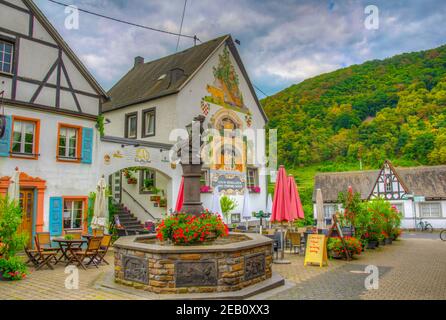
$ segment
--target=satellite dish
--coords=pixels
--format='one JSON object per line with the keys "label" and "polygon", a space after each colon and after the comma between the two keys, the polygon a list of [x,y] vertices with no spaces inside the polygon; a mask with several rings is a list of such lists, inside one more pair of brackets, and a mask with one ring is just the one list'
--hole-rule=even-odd
{"label": "satellite dish", "polygon": [[0,139],[3,138],[4,135],[6,130],[6,117],[4,115],[0,115]]}

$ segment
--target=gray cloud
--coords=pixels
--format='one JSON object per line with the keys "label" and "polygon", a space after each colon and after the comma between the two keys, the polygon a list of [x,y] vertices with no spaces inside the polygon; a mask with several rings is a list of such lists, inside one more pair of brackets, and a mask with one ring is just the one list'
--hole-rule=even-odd
{"label": "gray cloud", "polygon": [[[373,3],[380,9],[380,29],[368,31],[364,26],[364,8],[371,2],[360,0],[299,0],[266,1],[246,0],[189,0],[183,30],[183,34],[196,34],[203,42],[229,32],[243,43],[239,49],[243,60],[254,83],[270,94],[315,75],[372,59],[379,59],[403,52],[422,50],[442,45],[446,36],[446,1],[440,0],[377,0]],[[150,60],[175,52],[177,37],[135,28],[81,13],[80,20],[80,30],[65,30],[64,25],[65,14],[63,8],[44,0],[35,0],[40,7],[104,87],[108,89],[132,66],[134,56],[141,55]],[[141,24],[177,32],[184,2],[180,0],[167,1],[157,0],[73,0],[72,4],[100,13]],[[180,48],[184,49],[192,45],[192,40],[182,38]]]}

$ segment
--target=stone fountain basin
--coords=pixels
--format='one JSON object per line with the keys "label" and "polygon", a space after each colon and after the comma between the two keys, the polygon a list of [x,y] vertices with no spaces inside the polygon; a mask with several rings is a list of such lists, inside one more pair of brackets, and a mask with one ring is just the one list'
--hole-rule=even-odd
{"label": "stone fountain basin", "polygon": [[192,246],[179,246],[160,244],[153,235],[145,235],[122,237],[114,243],[115,275],[115,282],[139,289],[161,294],[173,294],[223,292],[237,291],[271,278],[272,274],[272,240],[259,234],[252,234],[230,233],[227,239],[222,238],[214,243]]}

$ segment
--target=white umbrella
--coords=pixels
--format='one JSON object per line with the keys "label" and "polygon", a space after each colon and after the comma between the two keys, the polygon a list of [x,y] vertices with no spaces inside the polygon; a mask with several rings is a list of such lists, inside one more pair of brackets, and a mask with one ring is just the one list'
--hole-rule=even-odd
{"label": "white umbrella", "polygon": [[[273,204],[272,195],[270,194],[268,194],[268,198],[267,205],[266,213],[271,214],[272,214],[272,210]],[[269,220],[269,227],[271,230],[271,220]]]}
{"label": "white umbrella", "polygon": [[316,201],[317,221],[317,227],[319,230],[327,228],[326,227],[325,218],[323,202],[323,198],[321,189],[317,189],[316,197]]}
{"label": "white umbrella", "polygon": [[102,229],[106,233],[108,211],[108,207],[106,191],[106,186],[107,188],[106,182],[104,176],[99,180],[97,187],[96,196],[94,206],[94,215],[92,221],[91,226],[93,230]]}
{"label": "white umbrella", "polygon": [[16,168],[10,180],[10,183],[8,189],[8,197],[10,201],[19,201],[20,197],[20,173],[18,170],[18,168]]}
{"label": "white umbrella", "polygon": [[248,219],[249,221],[252,217],[252,212],[250,207],[249,198],[249,192],[247,188],[246,188],[244,192],[244,197],[242,213],[242,218],[246,220],[246,226],[248,230]]}
{"label": "white umbrella", "polygon": [[215,214],[215,213],[217,214],[223,219],[221,206],[220,199],[220,195],[218,190],[218,186],[216,186],[213,191],[211,207],[211,212]]}

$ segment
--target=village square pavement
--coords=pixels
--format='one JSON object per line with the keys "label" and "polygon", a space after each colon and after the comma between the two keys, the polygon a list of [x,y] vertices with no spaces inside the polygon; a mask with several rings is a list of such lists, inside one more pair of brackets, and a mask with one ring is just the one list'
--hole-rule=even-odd
{"label": "village square pavement", "polygon": [[[303,267],[303,256],[287,254],[285,258],[292,262],[288,265],[274,265],[273,270],[285,277],[287,281],[286,286],[255,296],[250,299],[295,299],[299,300],[316,299],[387,299],[446,299],[446,243],[439,240],[438,234],[427,235],[411,234],[406,234],[403,238],[392,245],[369,251],[350,262],[331,260],[328,267]],[[0,282],[0,299],[37,300],[45,299],[52,300],[121,300],[159,299],[156,295],[127,288],[120,290],[106,288],[103,283],[112,282],[112,276],[113,266],[102,266],[100,269],[90,268],[86,271],[79,270],[79,290],[70,290],[65,288],[65,280],[68,276],[63,266],[57,266],[55,270],[32,271],[27,279],[19,282]],[[380,274],[379,281],[379,288],[375,290],[366,290],[364,279],[369,275],[363,272],[368,265],[377,266]],[[112,262],[112,252],[107,259]]]}

